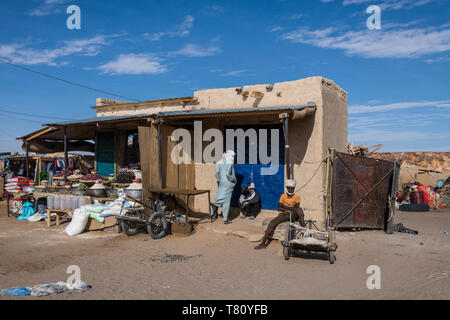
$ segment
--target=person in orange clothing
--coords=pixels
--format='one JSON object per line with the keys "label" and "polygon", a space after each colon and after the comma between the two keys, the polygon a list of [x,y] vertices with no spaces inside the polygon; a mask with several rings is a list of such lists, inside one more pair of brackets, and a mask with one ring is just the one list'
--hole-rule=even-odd
{"label": "person in orange clothing", "polygon": [[298,221],[302,227],[305,227],[306,225],[304,221],[304,215],[303,211],[300,207],[301,200],[299,196],[295,194],[295,190],[296,184],[295,180],[287,180],[285,184],[285,193],[281,195],[278,206],[279,215],[272,220],[269,224],[267,228],[264,236],[261,243],[253,248],[256,249],[263,249],[267,247],[271,241],[275,230],[278,225],[283,222],[290,221],[290,212],[293,215],[294,221]]}

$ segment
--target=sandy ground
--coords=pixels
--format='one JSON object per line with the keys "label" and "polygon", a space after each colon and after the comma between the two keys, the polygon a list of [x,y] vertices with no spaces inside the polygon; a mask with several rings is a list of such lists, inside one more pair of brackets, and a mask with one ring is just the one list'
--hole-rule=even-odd
{"label": "sandy ground", "polygon": [[[413,229],[419,230],[419,236],[400,233],[388,235],[381,231],[341,232],[337,233],[337,262],[332,266],[323,255],[302,255],[286,261],[282,258],[281,244],[275,240],[266,250],[253,250],[253,243],[239,237],[222,235],[202,229],[189,237],[169,236],[160,240],[153,240],[145,233],[132,237],[110,232],[90,232],[74,237],[67,236],[64,232],[64,225],[47,228],[44,222],[32,223],[6,217],[5,202],[0,202],[0,288],[5,289],[17,286],[27,286],[67,280],[66,268],[73,264],[80,267],[82,280],[91,285],[92,289],[84,292],[66,293],[36,299],[261,299],[450,299],[450,237],[443,232],[450,232],[450,209],[423,213],[398,213],[396,220]],[[366,283],[369,276],[366,271],[369,265],[378,265],[381,271],[381,289],[368,290]],[[0,299],[18,299],[14,297],[0,296]],[[33,299],[31,296],[19,299]]]}

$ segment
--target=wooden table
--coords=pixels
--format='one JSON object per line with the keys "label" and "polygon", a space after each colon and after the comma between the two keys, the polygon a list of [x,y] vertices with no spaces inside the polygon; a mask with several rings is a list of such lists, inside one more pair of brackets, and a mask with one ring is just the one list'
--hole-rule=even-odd
{"label": "wooden table", "polygon": [[189,221],[189,197],[207,193],[208,195],[208,203],[209,211],[208,213],[210,217],[210,222],[212,222],[211,209],[211,207],[210,190],[185,189],[175,188],[151,188],[147,190],[151,193],[156,193],[161,195],[164,194],[172,196],[175,200],[176,202],[175,195],[184,195],[187,197],[186,200],[186,205],[185,209],[186,221]]}
{"label": "wooden table", "polygon": [[46,210],[47,216],[47,220],[46,218],[47,226],[50,227],[51,221],[51,213],[56,213],[56,225],[59,226],[60,222],[60,215],[63,217],[67,215],[71,218],[73,217],[73,211],[69,210],[52,209],[48,209]]}

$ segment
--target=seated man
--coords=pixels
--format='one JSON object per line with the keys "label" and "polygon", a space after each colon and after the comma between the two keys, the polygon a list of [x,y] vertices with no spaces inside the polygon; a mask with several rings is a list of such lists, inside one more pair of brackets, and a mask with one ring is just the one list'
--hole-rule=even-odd
{"label": "seated man", "polygon": [[275,230],[278,225],[283,222],[290,221],[290,213],[292,213],[294,221],[299,221],[301,226],[305,227],[304,216],[303,211],[300,207],[300,197],[295,194],[295,188],[296,184],[295,180],[287,180],[286,182],[285,193],[281,197],[279,201],[278,207],[279,215],[270,222],[261,243],[253,249],[262,249],[266,248],[271,241]]}
{"label": "seated man", "polygon": [[260,211],[260,194],[256,191],[254,183],[248,183],[243,189],[240,196],[239,201],[241,211],[243,215],[241,218],[250,217],[250,219],[254,219]]}

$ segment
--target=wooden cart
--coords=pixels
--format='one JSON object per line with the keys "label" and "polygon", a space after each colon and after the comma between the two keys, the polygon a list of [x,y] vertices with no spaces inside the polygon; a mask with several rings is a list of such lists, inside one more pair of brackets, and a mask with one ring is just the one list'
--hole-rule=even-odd
{"label": "wooden cart", "polygon": [[[334,231],[330,227],[328,231],[320,231],[315,225],[316,221],[308,220],[306,222],[308,227],[302,227],[294,223],[292,220],[286,229],[285,238],[282,242],[284,259],[288,260],[294,251],[299,250],[299,251],[316,252],[322,252],[327,254],[330,263],[334,265],[335,259],[335,252],[337,248],[337,244],[335,242],[335,236]],[[316,230],[312,229],[313,225]]]}

